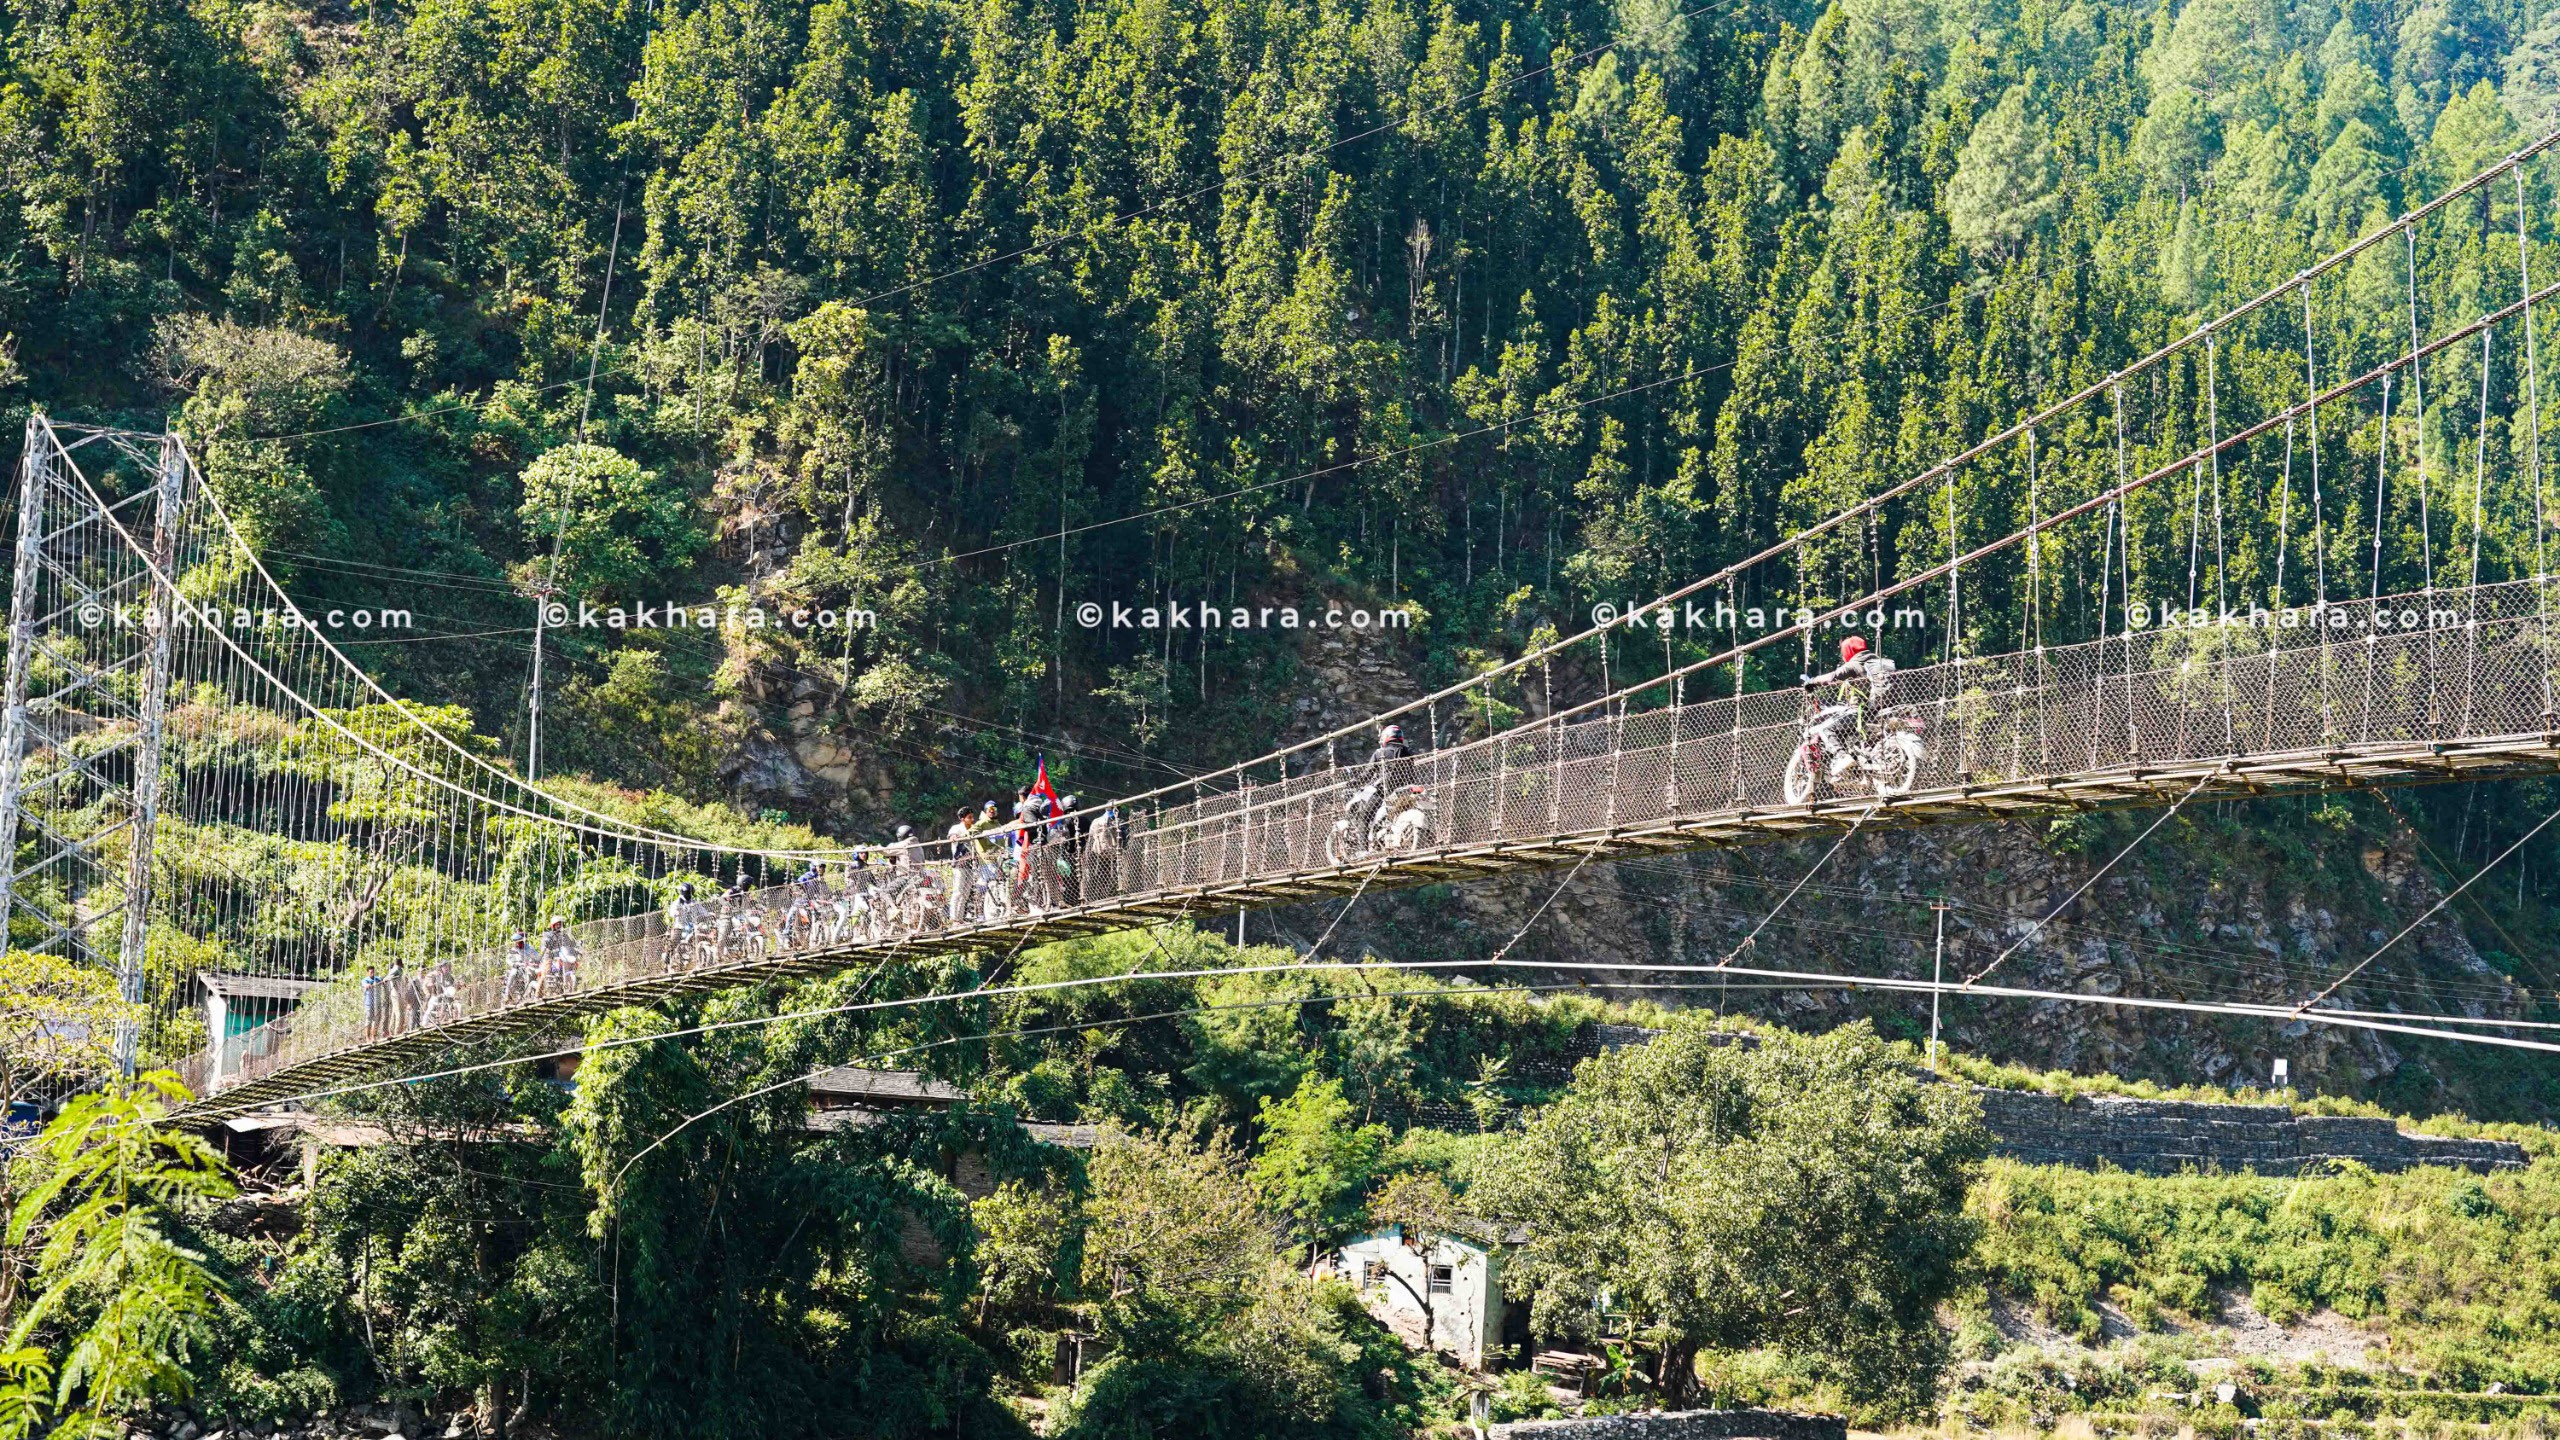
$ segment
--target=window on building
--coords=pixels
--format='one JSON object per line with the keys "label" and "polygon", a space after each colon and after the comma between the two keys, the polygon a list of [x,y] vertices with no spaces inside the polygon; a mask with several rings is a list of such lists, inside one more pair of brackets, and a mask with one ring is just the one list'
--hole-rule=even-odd
{"label": "window on building", "polygon": [[1389,1267],[1384,1260],[1370,1259],[1363,1265],[1362,1280],[1363,1286],[1376,1286],[1386,1284],[1389,1278]]}
{"label": "window on building", "polygon": [[1450,1265],[1433,1265],[1428,1268],[1427,1290],[1431,1295],[1443,1295],[1451,1293],[1453,1287],[1454,1271]]}

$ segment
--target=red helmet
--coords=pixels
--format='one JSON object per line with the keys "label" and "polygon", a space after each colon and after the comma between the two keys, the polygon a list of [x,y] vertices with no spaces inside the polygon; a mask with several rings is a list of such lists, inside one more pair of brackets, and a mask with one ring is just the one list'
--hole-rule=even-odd
{"label": "red helmet", "polygon": [[1862,636],[1852,635],[1842,642],[1840,650],[1841,661],[1845,664],[1854,660],[1869,649],[1868,643]]}

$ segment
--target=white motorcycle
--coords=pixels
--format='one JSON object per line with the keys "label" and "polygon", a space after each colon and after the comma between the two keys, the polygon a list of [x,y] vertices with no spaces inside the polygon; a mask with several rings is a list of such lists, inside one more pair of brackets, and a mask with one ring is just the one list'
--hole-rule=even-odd
{"label": "white motorcycle", "polygon": [[1413,853],[1429,847],[1434,831],[1434,803],[1421,785],[1399,785],[1381,797],[1376,784],[1362,786],[1347,801],[1344,814],[1337,820],[1324,841],[1328,864],[1341,865],[1365,855]]}
{"label": "white motorcycle", "polygon": [[1799,744],[1790,755],[1783,775],[1783,794],[1787,804],[1806,804],[1826,782],[1836,789],[1858,785],[1880,799],[1908,794],[1916,785],[1925,754],[1923,721],[1906,706],[1883,711],[1863,740],[1856,728],[1857,707],[1846,704],[1811,707]]}

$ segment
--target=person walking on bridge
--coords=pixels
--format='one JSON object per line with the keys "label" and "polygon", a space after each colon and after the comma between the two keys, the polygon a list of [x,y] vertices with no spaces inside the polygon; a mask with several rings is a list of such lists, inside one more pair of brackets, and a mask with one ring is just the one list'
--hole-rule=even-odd
{"label": "person walking on bridge", "polygon": [[950,877],[947,900],[948,920],[955,925],[966,921],[975,886],[976,870],[970,844],[973,834],[972,811],[963,805],[957,812],[955,820],[945,832],[945,847]]}

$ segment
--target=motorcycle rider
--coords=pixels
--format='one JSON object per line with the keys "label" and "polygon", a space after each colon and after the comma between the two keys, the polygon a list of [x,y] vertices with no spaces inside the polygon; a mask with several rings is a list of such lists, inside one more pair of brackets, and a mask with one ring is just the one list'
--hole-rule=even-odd
{"label": "motorcycle rider", "polygon": [[1036,852],[1048,841],[1048,820],[1052,812],[1050,796],[1027,785],[1017,790],[1013,839],[1013,882],[1016,899],[1036,911],[1045,909],[1049,891],[1048,878],[1042,868],[1047,862],[1046,856]]}
{"label": "motorcycle rider", "polygon": [[754,902],[742,869],[720,898],[718,922],[720,933],[720,947],[724,952],[744,941],[753,941],[759,919],[754,910]]}
{"label": "motorcycle rider", "polygon": [[920,846],[912,826],[902,823],[896,827],[892,841],[883,847],[881,863],[889,872],[876,885],[881,900],[892,914],[903,914],[911,895],[924,884],[917,870]]}
{"label": "motorcycle rider", "polygon": [[815,861],[804,863],[804,869],[794,880],[791,904],[785,920],[786,938],[796,935],[813,945],[816,941],[820,919],[833,896]]}
{"label": "motorcycle rider", "polygon": [[[1889,659],[1872,650],[1864,636],[1852,634],[1840,643],[1841,664],[1819,675],[1804,675],[1801,682],[1809,693],[1827,685],[1837,685],[1832,703],[1814,716],[1814,728],[1830,728],[1845,720],[1853,728],[1856,745],[1865,745],[1871,738],[1871,720],[1882,710],[1895,666]],[[1844,768],[1845,751],[1834,758],[1834,773]]]}
{"label": "motorcycle rider", "polygon": [[1388,797],[1412,782],[1414,767],[1401,725],[1390,723],[1380,729],[1378,742],[1365,767],[1363,783],[1355,790],[1346,807],[1355,835],[1367,836]]}
{"label": "motorcycle rider", "polygon": [[578,987],[578,968],[584,954],[569,930],[565,916],[555,914],[542,934],[541,947],[544,964],[543,986],[547,990],[553,982],[558,982],[566,992],[574,992]]}
{"label": "motorcycle rider", "polygon": [[1411,751],[1405,740],[1401,724],[1390,723],[1380,730],[1378,747],[1372,753],[1369,763],[1373,778],[1383,792],[1411,783],[1412,772]]}
{"label": "motorcycle rider", "polygon": [[1057,868],[1062,903],[1072,906],[1078,903],[1087,817],[1080,810],[1080,795],[1071,793],[1061,797],[1055,814],[1051,820],[1053,854]]}
{"label": "motorcycle rider", "polygon": [[524,930],[514,930],[505,957],[504,981],[502,988],[502,1004],[511,1004],[520,998],[534,998],[538,996],[541,970],[538,952]]}
{"label": "motorcycle rider", "polygon": [[670,969],[710,924],[712,918],[707,907],[700,901],[693,881],[680,882],[676,900],[669,906],[668,921],[671,940],[668,963]]}

